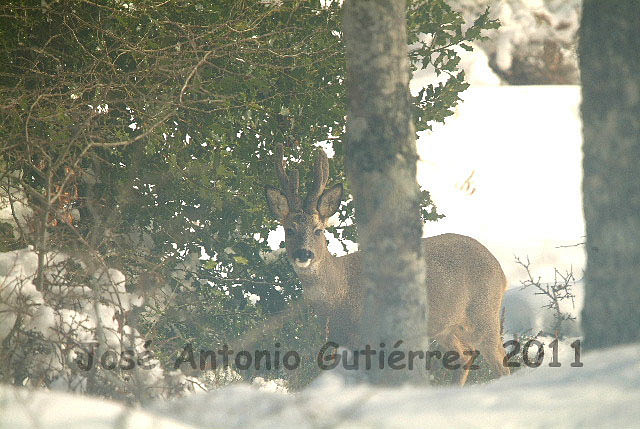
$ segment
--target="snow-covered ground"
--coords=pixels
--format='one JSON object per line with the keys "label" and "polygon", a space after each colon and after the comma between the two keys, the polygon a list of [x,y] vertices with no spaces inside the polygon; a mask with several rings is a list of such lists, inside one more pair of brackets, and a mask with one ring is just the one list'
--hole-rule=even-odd
{"label": "snow-covered ground", "polygon": [[43,390],[33,390],[0,385],[0,428],[25,429],[45,428],[50,429],[107,429],[111,428],[134,429],[187,429],[191,427],[187,424],[182,424],[177,420],[130,408],[124,405],[102,399],[65,393]]}
{"label": "snow-covered ground", "polygon": [[190,427],[259,428],[321,428],[325,427],[360,428],[439,427],[512,427],[532,428],[555,427],[571,428],[592,427],[638,427],[640,423],[640,346],[634,345],[582,355],[583,367],[571,367],[572,351],[560,350],[561,367],[547,367],[547,359],[539,369],[526,369],[488,384],[464,387],[430,388],[426,387],[378,388],[365,385],[350,385],[337,375],[325,374],[302,392],[295,394],[265,391],[246,385],[233,385],[207,393],[198,394],[176,401],[154,403],[148,413],[128,409],[108,401],[54,392],[33,392],[0,385],[0,426],[10,428],[63,428],[67,429],[104,428],[179,428]]}
{"label": "snow-covered ground", "polygon": [[631,346],[583,355],[584,366],[580,368],[569,367],[570,358],[560,354],[561,368],[544,366],[534,370],[527,369],[489,384],[465,387],[433,388],[406,387],[393,389],[376,388],[364,385],[348,386],[338,376],[326,375],[300,394],[288,395],[258,391],[247,386],[230,387],[204,395],[198,395],[173,403],[158,404],[156,409],[166,414],[201,427],[221,426],[237,428],[300,427],[364,427],[371,428],[418,427],[635,427],[640,424],[640,409],[637,405],[640,398],[640,346]]}

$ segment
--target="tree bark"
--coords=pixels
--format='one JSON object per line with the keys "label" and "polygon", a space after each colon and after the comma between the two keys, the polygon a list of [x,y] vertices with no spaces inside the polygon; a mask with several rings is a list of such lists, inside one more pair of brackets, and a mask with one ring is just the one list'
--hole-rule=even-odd
{"label": "tree bark", "polygon": [[640,4],[635,0],[608,2],[596,0],[584,0],[581,26],[579,53],[582,82],[582,111],[584,144],[583,179],[584,211],[586,225],[587,265],[585,279],[585,304],[581,315],[586,348],[601,348],[640,340],[640,55]]}
{"label": "tree bark", "polygon": [[[415,132],[410,108],[408,51],[406,33],[405,2],[397,0],[346,0],[344,6],[343,32],[346,45],[347,63],[346,81],[348,98],[347,133],[345,156],[346,172],[354,197],[359,244],[363,253],[363,268],[362,285],[365,295],[360,331],[363,346],[368,345],[389,355],[395,350],[427,350],[427,323],[426,288],[424,284],[424,263],[421,246],[422,225],[419,210],[419,188],[416,181],[416,155]],[[383,384],[395,384],[411,381],[424,381],[416,369],[390,369],[386,360],[384,370],[375,364],[368,373],[371,382]],[[407,363],[406,356],[399,364]]]}

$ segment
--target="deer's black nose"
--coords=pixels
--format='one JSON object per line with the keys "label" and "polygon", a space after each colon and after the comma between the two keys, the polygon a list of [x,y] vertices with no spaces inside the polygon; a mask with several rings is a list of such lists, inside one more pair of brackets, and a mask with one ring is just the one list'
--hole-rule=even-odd
{"label": "deer's black nose", "polygon": [[297,249],[293,254],[294,259],[299,261],[302,262],[313,259],[314,255],[313,252],[307,249]]}

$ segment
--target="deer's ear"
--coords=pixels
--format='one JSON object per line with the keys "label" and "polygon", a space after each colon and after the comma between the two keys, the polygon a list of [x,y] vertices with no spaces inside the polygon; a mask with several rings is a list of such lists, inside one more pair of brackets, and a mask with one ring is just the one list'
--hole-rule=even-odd
{"label": "deer's ear", "polygon": [[279,190],[273,187],[269,186],[265,186],[266,199],[269,207],[273,214],[278,220],[283,221],[289,213],[289,205],[286,196]]}
{"label": "deer's ear", "polygon": [[342,200],[343,190],[343,185],[340,183],[324,191],[322,195],[318,198],[317,209],[321,217],[326,219],[332,216],[338,209],[340,205]]}

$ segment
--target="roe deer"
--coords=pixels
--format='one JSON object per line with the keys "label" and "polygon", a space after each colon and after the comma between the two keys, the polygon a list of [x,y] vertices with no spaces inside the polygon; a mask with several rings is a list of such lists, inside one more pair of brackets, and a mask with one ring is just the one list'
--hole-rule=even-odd
{"label": "roe deer", "polygon": [[[340,207],[343,191],[342,183],[326,189],[329,173],[329,163],[324,151],[320,150],[314,166],[314,180],[304,202],[298,194],[299,179],[297,170],[286,173],[282,145],[277,145],[275,165],[281,188],[266,186],[266,198],[272,212],[285,229],[285,244],[288,258],[303,285],[303,296],[321,316],[326,317],[332,340],[342,345],[361,346],[355,334],[362,311],[363,289],[359,281],[361,274],[361,252],[356,252],[340,257],[332,256],[328,250],[324,232],[328,220]],[[425,288],[428,301],[428,333],[445,351],[456,351],[462,357],[471,350],[479,351],[484,360],[490,367],[494,376],[510,374],[503,364],[505,353],[501,340],[500,315],[501,305],[507,282],[499,263],[489,250],[473,238],[456,234],[445,234],[423,239],[426,274]],[[470,370],[463,368],[456,373],[458,383],[463,386]]]}

